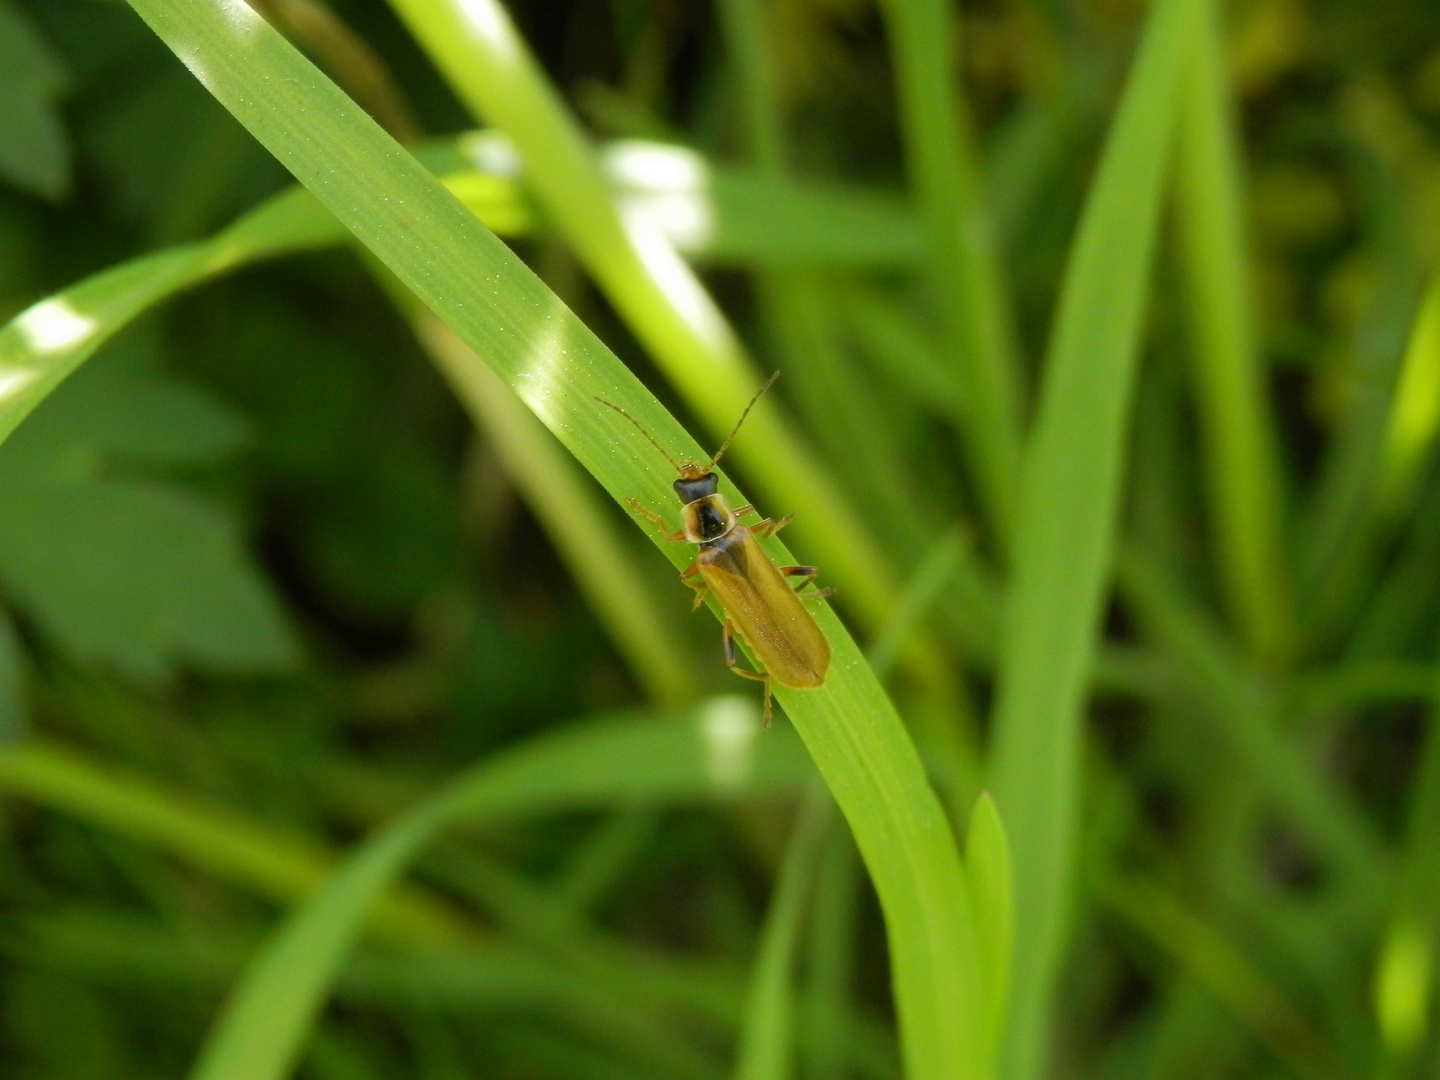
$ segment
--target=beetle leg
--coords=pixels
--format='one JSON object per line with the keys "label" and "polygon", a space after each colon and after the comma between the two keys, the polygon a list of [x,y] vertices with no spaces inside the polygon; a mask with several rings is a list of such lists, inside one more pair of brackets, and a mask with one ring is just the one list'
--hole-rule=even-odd
{"label": "beetle leg", "polygon": [[764,684],[763,721],[765,729],[770,727],[772,715],[772,697],[770,677],[768,673],[752,672],[739,667],[737,661],[737,652],[735,644],[733,626],[728,617],[722,627],[722,639],[725,661],[730,670],[737,675],[751,680],[760,681]]}
{"label": "beetle leg", "polygon": [[680,576],[683,583],[694,590],[696,594],[692,607],[692,611],[697,610],[704,601],[708,592],[708,586],[704,579],[694,580],[699,574],[699,563],[692,563],[686,570],[682,571]]}
{"label": "beetle leg", "polygon": [[753,505],[747,504],[733,511],[734,517],[739,518],[746,515],[757,513]]}
{"label": "beetle leg", "polygon": [[663,518],[658,514],[642,505],[639,501],[630,497],[627,502],[635,512],[648,519],[667,540],[673,542],[684,540],[685,536],[683,531],[669,532]]}
{"label": "beetle leg", "polygon": [[[802,579],[794,588],[797,593],[813,582],[818,575],[819,569],[813,566],[797,565],[778,568],[783,576],[790,577],[798,577]],[[818,599],[834,595],[834,589],[825,587],[803,595],[802,599],[809,600]]]}
{"label": "beetle leg", "polygon": [[751,527],[751,532],[760,537],[772,537],[792,521],[793,515],[788,514],[777,521],[767,518]]}

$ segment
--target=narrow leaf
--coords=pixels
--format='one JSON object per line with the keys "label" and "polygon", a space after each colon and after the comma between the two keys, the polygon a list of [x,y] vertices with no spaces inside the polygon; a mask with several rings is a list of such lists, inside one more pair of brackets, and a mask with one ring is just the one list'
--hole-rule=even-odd
{"label": "narrow leaf", "polygon": [[1017,933],[1011,1011],[1001,1072],[1009,1080],[1029,1080],[1045,1072],[1051,996],[1065,946],[1073,883],[1079,787],[1081,714],[1111,562],[1131,392],[1138,356],[1164,177],[1178,119],[1181,88],[1200,13],[1198,0],[1162,0],[1153,7],[1096,175],[1067,265],[1020,500],[1014,552],[1014,578],[1006,604],[991,786],[1005,820],[1014,855]]}
{"label": "narrow leaf", "polygon": [[966,851],[966,874],[976,920],[976,935],[987,992],[987,1045],[992,1055],[998,1051],[1005,1024],[1013,942],[1014,904],[1011,858],[1003,824],[994,801],[987,791],[977,799],[970,819]]}
{"label": "narrow leaf", "polygon": [[1231,613],[1254,653],[1264,661],[1281,662],[1293,647],[1294,629],[1282,550],[1282,507],[1280,468],[1252,307],[1237,137],[1216,4],[1206,2],[1203,30],[1197,37],[1183,115],[1176,173],[1180,250],[1188,308],[1198,411],[1204,438],[1204,467],[1210,515],[1214,523],[1214,561]]}

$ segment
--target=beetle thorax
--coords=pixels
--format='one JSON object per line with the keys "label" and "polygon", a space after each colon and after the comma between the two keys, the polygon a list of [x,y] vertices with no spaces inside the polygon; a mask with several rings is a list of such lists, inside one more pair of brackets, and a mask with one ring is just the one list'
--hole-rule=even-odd
{"label": "beetle thorax", "polygon": [[712,494],[683,505],[681,513],[683,528],[687,540],[696,544],[705,544],[721,538],[735,526],[735,518],[720,494]]}

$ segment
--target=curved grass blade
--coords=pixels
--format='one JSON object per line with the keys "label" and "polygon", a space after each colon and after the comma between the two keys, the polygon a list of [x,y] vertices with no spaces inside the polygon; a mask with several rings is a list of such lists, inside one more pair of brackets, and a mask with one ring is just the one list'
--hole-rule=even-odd
{"label": "curved grass blade", "polygon": [[382,829],[353,855],[329,883],[292,914],[234,993],[191,1074],[194,1080],[273,1080],[288,1074],[356,936],[368,908],[438,830],[461,821],[512,814],[518,807],[560,809],[588,791],[640,786],[629,797],[642,797],[645,784],[657,784],[662,791],[683,780],[698,781],[712,794],[722,795],[747,790],[755,777],[756,747],[765,743],[754,708],[724,697],[678,723],[700,754],[675,753],[677,746],[644,741],[644,729],[634,724],[616,728],[605,743],[574,729],[538,739],[482,763]]}
{"label": "curved grass blade", "polygon": [[976,801],[970,819],[966,845],[966,871],[973,902],[987,991],[986,1048],[991,1055],[998,1053],[1005,1026],[1012,949],[1014,938],[1014,903],[1011,860],[1003,823],[994,801],[988,793],[982,793]]}
{"label": "curved grass blade", "polygon": [[861,885],[860,870],[851,838],[840,829],[831,829],[819,862],[806,950],[806,996],[798,1029],[802,1038],[804,1074],[813,1080],[840,1080],[848,1074],[844,1044],[860,1018],[853,1001],[856,952],[856,934]]}
{"label": "curved grass blade", "polygon": [[968,463],[990,526],[1002,552],[1009,548],[1015,517],[1015,494],[1021,470],[1022,428],[1019,383],[1019,352],[984,200],[969,122],[962,108],[963,92],[954,69],[955,29],[951,6],[938,0],[889,0],[881,5],[889,30],[907,161],[925,229],[927,263],[933,302],[962,391],[958,399]]}
{"label": "curved grass blade", "polygon": [[952,526],[935,540],[906,583],[891,615],[875,636],[868,653],[868,659],[877,676],[883,679],[889,674],[907,637],[931,612],[946,587],[951,584],[967,553],[968,537],[960,526]]}
{"label": "curved grass blade", "polygon": [[1376,497],[1382,511],[1394,516],[1406,509],[1413,498],[1423,465],[1440,431],[1440,275],[1430,282],[1411,328],[1387,423],[1379,487]]}
{"label": "curved grass blade", "polygon": [[[134,260],[96,275],[37,304],[0,329],[0,389],[8,376],[14,389],[8,399],[0,393],[0,441],[68,374],[135,318],[174,295],[216,275],[259,260],[342,243],[348,238],[341,224],[303,188],[279,194],[209,240]],[[574,467],[523,420],[502,412],[505,403],[475,397],[475,387],[460,383],[457,388],[463,403],[484,422],[488,405],[511,470],[529,470],[519,484],[551,531],[559,550],[619,649],[658,704],[675,704],[692,696],[694,687],[686,657],[676,653],[655,603],[639,584],[631,556],[618,542],[609,519],[594,512],[580,513],[594,498],[571,474]],[[511,232],[530,225],[521,195],[513,183],[471,172],[450,173],[445,180],[488,225]],[[450,145],[440,144],[424,154],[431,166],[455,165]],[[546,513],[558,495],[566,504],[567,514]]]}
{"label": "curved grass blade", "polygon": [[1004,818],[1014,860],[1017,934],[1002,1074],[1010,1080],[1030,1080],[1045,1070],[1051,994],[1064,950],[1074,869],[1079,787],[1081,714],[1111,562],[1131,392],[1137,361],[1166,167],[1179,117],[1180,91],[1200,13],[1199,0],[1162,0],[1153,7],[1097,172],[1067,264],[1020,501],[1014,552],[1014,579],[1006,602],[992,768],[993,790]]}
{"label": "curved grass blade", "polygon": [[[1400,857],[1400,880],[1376,958],[1373,993],[1376,1015],[1387,1055],[1396,1067],[1411,1062],[1423,1047],[1434,1023],[1431,1006],[1434,997],[1436,941],[1440,939],[1440,806],[1440,719],[1432,704],[1417,766]],[[1433,667],[1431,694],[1435,694]]]}
{"label": "curved grass blade", "polygon": [[1177,154],[1176,191],[1181,260],[1190,317],[1196,397],[1205,450],[1203,465],[1215,538],[1214,563],[1232,615],[1254,654],[1265,662],[1282,662],[1293,650],[1295,634],[1282,549],[1283,517],[1281,474],[1253,316],[1237,140],[1216,6],[1207,2],[1205,23],[1196,39]]}
{"label": "curved grass blade", "polygon": [[[339,245],[349,239],[346,230],[307,190],[296,187],[271,198],[210,239],[131,260],[94,275],[31,306],[0,329],[0,442],[51,389],[129,322],[170,297],[218,275],[261,260]],[[914,220],[905,209],[872,192],[759,176],[744,170],[712,169],[700,162],[710,181],[701,187],[684,189],[693,214],[712,222],[712,228],[685,247],[687,254],[710,261],[883,265],[910,262],[919,246]],[[417,150],[417,155],[490,229],[503,236],[526,235],[538,227],[523,191],[512,179],[476,171],[450,140]],[[678,192],[635,187],[618,166],[614,180],[621,195],[656,213],[673,206]],[[663,144],[628,142],[607,148],[606,161],[647,157],[696,159],[695,152]],[[805,226],[806,215],[822,218],[827,230]]]}
{"label": "curved grass blade", "polygon": [[[44,806],[159,849],[196,868],[262,896],[286,903],[298,899],[323,884],[337,863],[333,852],[311,839],[255,821],[236,811],[208,804],[145,779],[96,764],[63,747],[32,740],[21,745],[0,748],[0,792]],[[391,896],[374,910],[372,928],[383,940],[411,944],[433,944],[467,936],[474,931],[449,908],[422,894],[406,893]]]}
{"label": "curved grass blade", "polygon": [[[672,474],[645,438],[616,413],[594,403],[597,395],[626,409],[675,457],[707,457],[607,348],[480,222],[285,41],[238,0],[130,0],[136,9],[217,98],[407,286],[510,386],[617,500],[636,496],[649,506],[668,506]],[[828,606],[820,605],[815,617],[832,646],[832,665],[825,687],[777,693],[849,822],[876,886],[886,919],[904,1053],[914,1080],[978,1076],[980,1010],[976,960],[963,873],[953,835],[905,729],[857,647]],[[369,847],[345,877],[343,912],[355,916],[355,888],[369,889],[399,864],[424,820],[410,819]],[[345,947],[330,922],[286,934],[278,947],[297,957],[313,932],[317,957]],[[283,1015],[305,1027],[326,979],[285,988]],[[264,1033],[278,1014],[258,1006],[241,1010]],[[782,543],[764,542],[773,559],[789,558]],[[207,1062],[246,1053],[242,1041]],[[679,567],[690,555],[673,548],[665,553]],[[739,493],[723,478],[720,489],[733,498]]]}
{"label": "curved grass blade", "polygon": [[[493,770],[497,776],[520,770],[510,787],[511,802],[492,804],[490,812],[510,819],[570,809],[709,799],[716,791],[787,792],[798,789],[813,773],[798,742],[782,728],[763,740],[753,739],[750,705],[740,699],[723,697],[665,722],[648,715],[600,721],[569,729],[564,740],[511,751]],[[0,790],[156,847],[201,870],[269,898],[290,903],[324,883],[336,864],[334,853],[310,839],[260,824],[233,810],[204,803],[143,778],[101,767],[62,747],[34,742],[0,749]],[[421,895],[399,894],[380,905],[374,923],[387,939],[424,944],[453,939],[465,929],[448,908],[438,907]],[[604,774],[582,765],[588,760],[628,762],[628,767]]]}

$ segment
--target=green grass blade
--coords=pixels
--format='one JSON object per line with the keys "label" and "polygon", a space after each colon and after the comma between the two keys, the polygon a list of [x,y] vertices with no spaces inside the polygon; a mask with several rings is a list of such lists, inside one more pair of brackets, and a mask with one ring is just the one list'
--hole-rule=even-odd
{"label": "green grass blade", "polygon": [[[192,3],[185,0],[133,0],[132,5],[224,105],[511,388],[618,501],[633,496],[654,507],[670,506],[672,474],[643,435],[593,398],[600,395],[628,410],[675,457],[705,459],[698,447],[595,336],[486,228],[352,103],[242,3]],[[850,636],[827,606],[819,606],[815,618],[832,645],[832,666],[824,688],[777,693],[849,822],[875,883],[886,920],[904,1051],[914,1080],[976,1076],[980,1009],[967,897],[955,840],[905,729]],[[401,861],[412,834],[405,825],[349,871],[342,893],[373,885]],[[326,949],[343,948],[329,923],[314,929]],[[292,1008],[309,1013],[314,1003],[287,989]],[[273,1016],[262,1009],[245,1013],[265,1031]],[[789,558],[782,543],[764,542],[773,559]],[[283,938],[284,949],[302,953],[303,936]],[[679,567],[691,557],[669,545],[666,555]],[[720,489],[729,497],[746,500],[724,479]],[[309,994],[323,989],[323,979],[307,983]]]}
{"label": "green grass blade", "polygon": [[879,678],[885,678],[892,668],[907,638],[923,620],[928,617],[947,585],[951,584],[962,564],[969,541],[963,530],[953,526],[936,539],[905,585],[891,615],[875,636],[868,653],[869,662]]}
{"label": "green grass blade", "polygon": [[807,899],[831,818],[831,801],[823,789],[810,789],[791,835],[761,931],[732,1077],[736,1080],[785,1080],[794,1075],[793,1040],[795,963]]}
{"label": "green grass blade", "polygon": [[[338,245],[349,239],[346,230],[307,190],[298,187],[275,196],[208,240],[162,251],[117,265],[34,304],[0,329],[0,441],[47,393],[123,327],[154,306],[217,275],[265,259]],[[915,220],[901,204],[874,192],[760,176],[745,170],[712,169],[700,163],[710,180],[702,190],[687,191],[701,217],[713,220],[713,229],[686,248],[686,253],[709,261],[833,265],[883,265],[913,261],[920,247]],[[523,192],[512,180],[473,171],[451,141],[423,148],[418,155],[489,228],[504,236],[523,235],[538,228]],[[606,160],[625,154],[698,156],[674,145],[633,143],[611,144]],[[623,197],[639,199],[656,194],[627,184],[622,175],[615,182]]]}
{"label": "green grass blade", "polygon": [[1253,314],[1238,146],[1216,3],[1205,3],[1205,25],[1195,40],[1177,156],[1176,189],[1181,261],[1188,307],[1196,397],[1205,451],[1203,463],[1214,536],[1214,561],[1229,609],[1251,650],[1264,661],[1282,661],[1293,649],[1294,630],[1282,550],[1282,503],[1280,470]]}
{"label": "green grass blade", "polygon": [[1067,265],[1021,497],[999,672],[991,785],[1007,827],[1014,859],[1017,933],[1010,1016],[1001,1071],[1010,1080],[1031,1080],[1045,1069],[1050,997],[1063,953],[1073,880],[1078,802],[1081,715],[1113,550],[1129,404],[1138,354],[1166,165],[1178,120],[1181,85],[1200,7],[1194,0],[1162,0],[1152,10],[1098,169]]}
{"label": "green grass blade", "polygon": [[1013,874],[1008,842],[995,802],[988,793],[981,793],[972,811],[967,835],[966,858],[967,879],[974,906],[988,999],[987,1008],[986,1045],[991,1057],[998,1052],[1005,1027],[1014,926]]}
{"label": "green grass blade", "polygon": [[197,1080],[264,1080],[287,1075],[369,908],[427,842],[443,827],[464,819],[507,817],[518,812],[554,811],[585,802],[601,793],[627,789],[628,800],[650,796],[697,783],[712,793],[732,793],[747,789],[755,766],[769,755],[755,753],[761,728],[749,704],[723,698],[671,725],[682,742],[646,737],[661,734],[659,725],[634,722],[565,729],[484,761],[381,830],[352,856],[325,886],[299,907],[289,918],[234,993],[191,1074]]}
{"label": "green grass blade", "polygon": [[1383,511],[1393,515],[1406,509],[1419,479],[1422,467],[1440,432],[1440,277],[1435,277],[1429,286],[1411,329],[1387,423],[1377,501]]}
{"label": "green grass blade", "polygon": [[[19,746],[0,748],[0,791],[79,818],[86,822],[151,845],[203,871],[262,896],[284,902],[295,901],[323,883],[335,867],[335,855],[315,840],[253,821],[241,813],[208,804],[164,788],[148,780],[95,764],[60,746],[31,741]],[[449,908],[438,906],[424,896],[396,896],[377,907],[372,926],[386,940],[422,945],[454,939],[468,931]]]}
{"label": "green grass blade", "polygon": [[[888,194],[835,183],[768,176],[751,169],[705,166],[708,182],[698,195],[707,200],[715,227],[693,245],[672,232],[672,238],[684,253],[706,263],[728,263],[821,268],[909,267],[918,261],[922,250],[920,223],[907,205]],[[603,152],[605,159],[613,161],[615,146]]]}
{"label": "green grass blade", "polygon": [[1372,122],[1386,127],[1385,113],[1395,106],[1370,86],[1359,88],[1351,111],[1359,117],[1356,134],[1371,153],[1370,165],[1362,174],[1370,190],[1363,227],[1376,277],[1348,342],[1346,365],[1350,375],[1346,408],[1328,442],[1294,529],[1293,576],[1299,625],[1307,651],[1314,653],[1335,647],[1363,602],[1367,586],[1380,570],[1393,523],[1381,512],[1386,509],[1376,498],[1384,478],[1383,466],[1395,394],[1406,351],[1407,339],[1423,301],[1425,280],[1405,209],[1407,192],[1402,168],[1386,158],[1383,135],[1366,130]]}
{"label": "green grass blade", "polygon": [[0,329],[0,441],[4,440],[43,399],[97,349],[140,315],[180,292],[221,273],[268,258],[333,246],[346,240],[345,228],[306,191],[301,187],[277,195],[208,240],[137,258],[96,274],[27,308]]}
{"label": "green grass blade", "polygon": [[986,209],[969,123],[962,106],[963,92],[955,67],[955,25],[953,9],[941,0],[889,0],[881,6],[889,30],[902,129],[911,184],[924,222],[932,301],[963,391],[959,399],[964,420],[961,431],[970,470],[990,527],[1003,549],[1008,547],[1016,508],[1015,495],[1020,475],[1022,438],[1018,346]]}
{"label": "green grass blade", "polygon": [[[574,729],[540,739],[482,764],[385,828],[363,846],[327,886],[294,913],[243,982],[212,1035],[192,1076],[206,1080],[261,1080],[282,1076],[297,1054],[368,908],[435,832],[458,820],[512,815],[518,807],[560,809],[584,792],[648,782],[667,787],[683,772],[670,748],[625,737],[644,734],[640,727],[618,728],[606,742]],[[686,724],[691,741],[711,740],[710,761],[700,763],[699,775],[719,793],[739,790],[730,765],[715,765],[715,755],[734,752],[725,742],[743,729],[751,741],[760,735],[754,713],[735,715],[733,703],[725,708],[731,719],[717,725],[715,708]]]}
{"label": "green grass blade", "polygon": [[[518,151],[532,190],[618,311],[692,409],[718,438],[728,432],[758,385],[756,371],[719,308],[665,238],[645,218],[618,210],[592,149],[541,70],[498,0],[392,0],[392,4],[464,104],[505,132]],[[876,623],[888,608],[894,574],[874,539],[785,419],[776,400],[760,401],[733,451],[778,511],[795,513],[794,532],[866,623]]]}
{"label": "green grass blade", "polygon": [[858,1017],[853,1002],[856,955],[856,935],[861,883],[860,870],[851,838],[841,830],[831,829],[817,874],[806,958],[806,997],[800,1023],[805,1076],[818,1080],[842,1080],[848,1073],[844,1047]]}
{"label": "green grass blade", "polygon": [[[917,486],[906,477],[901,454],[890,435],[892,422],[876,404],[874,391],[841,345],[826,281],[817,274],[763,266],[756,275],[755,288],[764,323],[771,329],[779,355],[786,357],[787,387],[839,476],[844,476],[849,494],[868,510],[881,532],[903,550],[913,551],[928,531],[916,496]],[[725,0],[719,8],[736,95],[741,101],[745,138],[760,174],[781,178],[789,172],[785,151],[784,124],[773,61],[772,31],[766,26],[765,9],[755,0]],[[863,444],[853,437],[859,430],[869,433]]]}
{"label": "green grass blade", "polygon": [[[591,1036],[626,1053],[634,1062],[658,1067],[660,1076],[717,1079],[724,1073],[711,1055],[698,1053],[694,1040],[678,1030],[672,1019],[677,1005],[689,1006],[725,1031],[738,1026],[742,988],[690,969],[665,984],[692,991],[698,986],[716,1002],[678,1002],[673,996],[657,1007],[650,968],[633,960],[642,953],[612,958],[603,971],[584,970],[555,954],[496,941],[423,949],[360,948],[337,980],[336,997],[348,1005],[405,1015],[422,999],[431,1007],[483,1022],[490,1015],[523,1010],[550,1019],[558,1028]],[[22,920],[19,940],[6,944],[5,958],[64,972],[74,977],[214,996],[241,971],[260,944],[245,937],[203,934],[193,927],[184,931],[111,908],[71,905]]]}
{"label": "green grass blade", "polygon": [[[705,801],[718,786],[750,791],[789,792],[797,789],[812,774],[799,743],[783,729],[760,741],[753,739],[752,707],[737,698],[722,697],[669,723],[647,715],[573,730],[574,758],[550,759],[555,768],[569,771],[527,788],[527,777],[546,771],[545,759],[513,785],[515,802],[494,809],[507,817],[522,817],[565,809],[631,805],[638,801]],[[32,742],[0,749],[0,790],[156,847],[204,871],[263,896],[285,902],[295,901],[323,883],[335,867],[334,853],[313,840],[254,822],[245,815],[173,792],[143,778],[102,767],[62,747]],[[426,943],[456,935],[452,913],[420,898],[400,896],[376,912],[376,925],[389,939]],[[574,766],[591,754],[609,760],[631,757],[634,767],[607,777]]]}
{"label": "green grass blade", "polygon": [[1400,857],[1400,883],[1376,959],[1373,994],[1376,1013],[1385,1050],[1398,1065],[1411,1061],[1423,1047],[1434,1022],[1431,1010],[1436,975],[1435,948],[1440,936],[1440,831],[1440,720],[1433,705],[1428,714]]}

